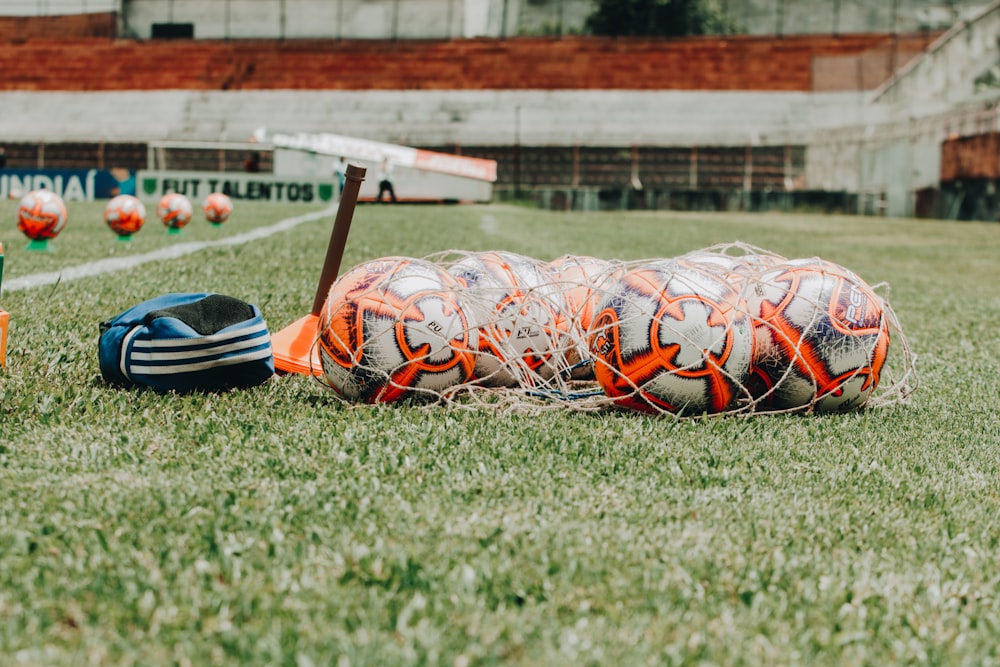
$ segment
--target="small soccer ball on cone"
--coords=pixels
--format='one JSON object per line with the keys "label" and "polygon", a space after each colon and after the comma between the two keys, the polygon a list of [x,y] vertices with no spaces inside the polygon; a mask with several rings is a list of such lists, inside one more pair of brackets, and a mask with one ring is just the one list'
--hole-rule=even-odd
{"label": "small soccer ball on cone", "polygon": [[214,225],[220,225],[228,220],[233,210],[233,205],[231,199],[223,193],[219,192],[215,192],[208,195],[203,202],[203,211],[208,222]]}
{"label": "small soccer ball on cone", "polygon": [[109,228],[118,236],[119,240],[126,241],[130,240],[132,236],[140,230],[144,224],[146,216],[146,211],[143,203],[136,197],[132,195],[118,195],[110,200],[105,208],[104,219]]}
{"label": "small soccer ball on cone", "polygon": [[21,199],[17,211],[17,227],[29,240],[28,248],[34,250],[44,250],[48,248],[48,241],[56,237],[65,226],[67,218],[66,208],[62,199],[54,192],[43,189],[39,189],[30,192]]}
{"label": "small soccer ball on cone", "polygon": [[189,223],[193,214],[193,206],[188,197],[180,193],[172,192],[164,195],[160,200],[157,207],[157,215],[167,229],[168,233],[177,233]]}

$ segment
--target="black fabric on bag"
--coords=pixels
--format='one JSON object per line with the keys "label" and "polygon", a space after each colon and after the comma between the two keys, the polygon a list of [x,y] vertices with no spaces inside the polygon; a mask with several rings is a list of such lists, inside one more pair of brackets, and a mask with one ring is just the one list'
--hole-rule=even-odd
{"label": "black fabric on bag", "polygon": [[201,335],[212,335],[225,328],[253,318],[254,314],[250,305],[236,298],[215,294],[191,303],[174,306],[168,308],[152,311],[145,316],[144,322],[147,326],[158,317],[172,317],[184,322]]}

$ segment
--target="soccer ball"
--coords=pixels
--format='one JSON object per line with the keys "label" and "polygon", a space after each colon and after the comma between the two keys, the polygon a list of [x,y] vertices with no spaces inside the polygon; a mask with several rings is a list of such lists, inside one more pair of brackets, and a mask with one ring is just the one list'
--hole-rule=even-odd
{"label": "soccer ball", "polygon": [[227,220],[233,211],[233,205],[231,199],[226,195],[220,192],[215,192],[208,195],[203,202],[203,210],[207,220],[213,224],[221,224]]}
{"label": "soccer ball", "polygon": [[112,198],[105,207],[104,218],[107,225],[120,237],[127,238],[139,231],[145,222],[146,212],[144,205],[139,199],[131,195],[123,194]]}
{"label": "soccer ball", "polygon": [[595,359],[594,372],[601,387],[618,405],[646,412],[684,414],[716,413],[738,409],[739,400],[747,398],[744,385],[749,375],[753,343],[753,330],[747,315],[745,302],[729,283],[712,274],[675,261],[657,260],[632,268],[623,275],[601,302],[588,336],[590,350]]}
{"label": "soccer ball", "polygon": [[704,249],[687,253],[676,258],[677,262],[695,267],[700,270],[716,274],[731,282],[739,282],[749,277],[757,275],[787,260],[781,256],[767,253],[748,253],[740,255],[733,255],[722,252],[716,252],[711,249]]}
{"label": "soccer ball", "polygon": [[475,365],[475,378],[481,385],[499,387],[532,386],[552,378],[563,364],[559,346],[564,343],[565,324],[560,311],[560,302],[551,277],[544,272],[538,262],[525,256],[503,251],[471,253],[453,264],[447,270],[460,281],[462,301],[477,332],[478,348]]}
{"label": "soccer ball", "polygon": [[756,342],[752,391],[762,408],[778,410],[810,409],[819,413],[847,411],[864,405],[876,387],[889,350],[890,335],[882,301],[868,284],[848,269],[831,262],[815,258],[788,261],[761,275],[754,287],[755,293],[750,300]]}
{"label": "soccer ball", "polygon": [[561,294],[565,308],[565,315],[572,329],[585,333],[591,325],[596,308],[603,296],[606,289],[621,275],[622,271],[616,264],[607,260],[589,256],[564,255],[547,264],[546,269],[552,276]]}
{"label": "soccer ball", "polygon": [[189,199],[185,195],[175,192],[171,192],[164,195],[160,200],[157,207],[157,215],[164,225],[170,229],[181,229],[189,223],[193,214],[193,207]]}
{"label": "soccer ball", "polygon": [[318,321],[318,340],[320,361],[326,381],[337,393],[348,400],[372,403],[389,403],[411,397],[440,398],[440,393],[469,380],[474,366],[473,335],[457,298],[455,280],[442,268],[426,260],[401,257],[389,257],[360,264],[343,275],[331,286]]}
{"label": "soccer ball", "polygon": [[590,380],[594,377],[586,342],[586,335],[592,323],[595,312],[608,287],[615,282],[622,272],[618,266],[610,261],[589,256],[564,255],[548,263],[545,268],[551,274],[562,299],[562,308],[567,330],[573,343],[566,351],[566,359],[571,379]]}
{"label": "soccer ball", "polygon": [[65,226],[67,217],[65,205],[62,199],[55,193],[49,190],[39,189],[30,192],[21,199],[17,211],[17,228],[31,240],[37,241],[55,238]]}

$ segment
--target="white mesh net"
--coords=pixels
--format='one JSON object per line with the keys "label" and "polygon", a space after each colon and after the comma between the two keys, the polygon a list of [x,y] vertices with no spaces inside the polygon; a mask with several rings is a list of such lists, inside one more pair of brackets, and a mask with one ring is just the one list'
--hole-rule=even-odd
{"label": "white mesh net", "polygon": [[623,409],[682,417],[715,414],[745,415],[790,412],[839,412],[906,402],[916,388],[915,359],[889,301],[888,284],[869,285],[847,268],[818,258],[790,259],[740,242],[701,249],[678,257],[626,262],[568,255],[546,262],[504,251],[468,252],[452,250],[421,258],[387,257],[359,264],[341,276],[331,288],[318,322],[317,341],[322,367],[320,381],[348,402],[393,402],[403,400],[446,406],[528,412],[552,409],[588,410]]}

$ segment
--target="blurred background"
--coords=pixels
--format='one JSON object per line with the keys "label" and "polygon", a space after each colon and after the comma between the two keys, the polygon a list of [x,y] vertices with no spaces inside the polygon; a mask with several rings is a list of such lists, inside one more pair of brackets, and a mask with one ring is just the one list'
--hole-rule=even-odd
{"label": "blurred background", "polygon": [[[1000,60],[1000,3],[975,0],[12,0],[0,0],[0,140],[8,176],[0,176],[0,196],[21,188],[27,173],[12,181],[11,169],[113,169],[117,182],[135,183],[141,170],[238,173],[253,151],[263,174],[330,178],[329,155],[313,150],[293,159],[280,147],[252,142],[261,128],[347,137],[496,162],[488,200],[521,200],[556,209],[812,210],[877,215],[990,220],[998,219]],[[415,171],[398,173],[402,191],[428,187]],[[464,199],[430,192],[427,199]]]}

